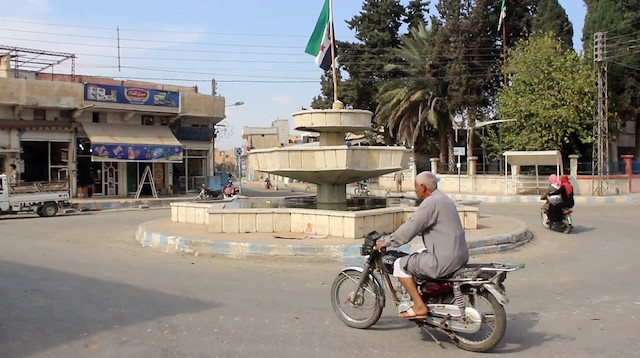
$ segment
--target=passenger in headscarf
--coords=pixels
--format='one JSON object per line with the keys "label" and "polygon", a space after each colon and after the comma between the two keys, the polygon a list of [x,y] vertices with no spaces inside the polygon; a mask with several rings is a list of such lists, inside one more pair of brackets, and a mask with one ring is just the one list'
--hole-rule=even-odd
{"label": "passenger in headscarf", "polygon": [[561,200],[557,203],[552,203],[553,199],[549,198],[558,195],[562,198],[566,195],[562,193],[566,192],[564,188],[561,184],[556,174],[552,174],[549,178],[549,182],[550,186],[548,187],[547,191],[542,194],[541,200],[547,200],[543,207],[547,212],[547,214],[552,226],[561,224],[563,219],[562,208],[563,201]]}
{"label": "passenger in headscarf", "polygon": [[570,184],[569,176],[565,174],[561,176],[560,181],[561,185],[564,190],[563,200],[563,204],[562,207],[565,208],[572,208],[575,204],[574,200],[573,187],[571,183]]}

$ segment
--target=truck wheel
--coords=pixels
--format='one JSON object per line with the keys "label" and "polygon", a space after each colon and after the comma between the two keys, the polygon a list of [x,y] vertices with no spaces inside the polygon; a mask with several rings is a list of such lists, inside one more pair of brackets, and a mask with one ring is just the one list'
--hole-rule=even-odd
{"label": "truck wheel", "polygon": [[42,207],[41,212],[42,210],[42,216],[45,217],[52,217],[56,215],[58,208],[56,203],[48,202],[50,203],[45,203]]}
{"label": "truck wheel", "polygon": [[42,207],[39,207],[36,211],[37,215],[39,215],[41,218],[43,215]]}

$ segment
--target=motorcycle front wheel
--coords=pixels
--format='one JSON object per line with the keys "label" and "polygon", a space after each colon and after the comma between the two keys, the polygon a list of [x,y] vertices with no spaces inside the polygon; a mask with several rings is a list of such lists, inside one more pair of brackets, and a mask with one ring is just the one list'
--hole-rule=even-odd
{"label": "motorcycle front wheel", "polygon": [[487,291],[483,291],[476,294],[468,293],[463,293],[466,306],[475,308],[481,316],[481,326],[479,331],[474,333],[464,333],[456,332],[455,342],[458,347],[465,350],[476,352],[485,352],[495,347],[503,337],[506,330],[506,313],[503,307],[492,294]]}
{"label": "motorcycle front wheel", "polygon": [[547,228],[548,229],[551,227],[549,219],[547,213],[543,210],[541,210],[541,220],[543,227]]}
{"label": "motorcycle front wheel", "polygon": [[364,274],[356,270],[348,270],[340,273],[334,281],[331,290],[331,302],[334,310],[341,321],[349,327],[363,329],[368,328],[375,324],[379,319],[382,313],[381,295],[385,293],[380,291],[379,287],[373,283],[371,279],[367,278],[359,292],[355,292],[356,287],[361,276]]}

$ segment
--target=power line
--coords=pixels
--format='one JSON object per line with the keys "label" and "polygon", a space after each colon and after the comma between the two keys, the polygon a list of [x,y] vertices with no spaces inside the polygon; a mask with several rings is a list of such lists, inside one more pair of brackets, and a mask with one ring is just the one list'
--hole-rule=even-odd
{"label": "power line", "polygon": [[[198,31],[176,30],[146,29],[124,28],[120,28],[121,31],[161,33],[190,34],[215,35],[230,36],[276,37],[307,38],[309,36],[301,35],[282,34],[238,33],[214,32]],[[110,31],[114,31],[116,27],[105,27],[89,26],[75,25],[26,21],[3,19],[3,22],[26,24],[32,24],[59,27],[91,29]]]}

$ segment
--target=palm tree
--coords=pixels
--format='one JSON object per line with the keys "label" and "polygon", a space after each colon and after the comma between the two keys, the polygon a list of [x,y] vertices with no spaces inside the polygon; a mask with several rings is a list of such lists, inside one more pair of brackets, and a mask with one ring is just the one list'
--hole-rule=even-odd
{"label": "palm tree", "polygon": [[403,76],[386,83],[379,89],[379,104],[376,111],[376,120],[387,127],[392,138],[397,142],[403,142],[410,143],[415,152],[426,152],[430,143],[429,136],[434,133],[438,136],[441,161],[448,147],[447,142],[448,131],[451,127],[451,119],[444,105],[442,96],[439,89],[441,85],[440,81],[431,75],[430,68],[433,57],[433,33],[423,25],[412,27],[409,33],[402,37],[402,45],[393,51],[395,55],[403,59],[404,63],[397,65],[387,65],[386,70],[401,72]]}

